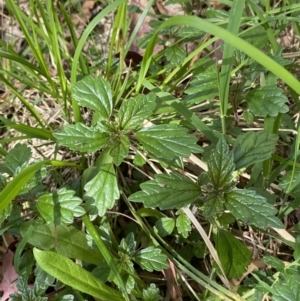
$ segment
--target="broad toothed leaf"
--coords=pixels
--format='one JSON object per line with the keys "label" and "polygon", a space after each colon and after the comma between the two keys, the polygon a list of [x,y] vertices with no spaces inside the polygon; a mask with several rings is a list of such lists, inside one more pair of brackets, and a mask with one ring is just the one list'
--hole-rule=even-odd
{"label": "broad toothed leaf", "polygon": [[78,103],[81,106],[89,108],[97,112],[102,119],[107,119],[111,115],[113,108],[112,94],[110,84],[101,77],[96,77],[89,75],[81,80],[74,84],[73,89],[73,97]]}
{"label": "broad toothed leaf", "polygon": [[85,214],[85,209],[79,206],[83,201],[78,197],[74,196],[75,191],[71,190],[67,190],[65,187],[55,192],[51,193],[42,195],[38,199],[37,207],[42,217],[48,222],[54,222],[56,226],[64,223],[69,224],[73,222],[74,218],[81,216]]}
{"label": "broad toothed leaf", "polygon": [[179,215],[176,220],[176,226],[178,233],[179,233],[185,238],[187,238],[191,229],[191,220],[184,214],[179,214]]}
{"label": "broad toothed leaf", "polygon": [[155,224],[155,229],[161,237],[164,237],[171,234],[173,231],[175,227],[175,220],[172,218],[166,217],[162,217],[164,218],[160,218]]}
{"label": "broad toothed leaf", "polygon": [[164,254],[162,254],[160,249],[151,246],[138,252],[133,258],[134,261],[138,264],[144,269],[150,272],[153,272],[154,270],[159,271],[169,268],[169,264],[167,262],[167,256]]}
{"label": "broad toothed leaf", "polygon": [[205,199],[204,205],[204,209],[203,213],[206,219],[216,215],[217,213],[221,212],[224,208],[224,198],[221,194],[216,191],[212,192],[211,191]]}
{"label": "broad toothed leaf", "polygon": [[203,58],[196,63],[199,66],[193,71],[194,77],[189,86],[184,92],[188,95],[183,98],[183,103],[190,105],[202,102],[208,100],[206,99],[211,99],[218,95],[218,72],[216,66],[216,62],[211,59]]}
{"label": "broad toothed leaf", "polygon": [[[187,129],[177,125],[173,124],[168,124],[166,125],[161,125],[153,126],[148,128],[144,128],[136,133],[136,137],[151,154],[158,158],[165,158],[171,160],[177,157],[189,157],[193,149],[194,152],[196,145],[197,139],[194,135],[187,134]],[[199,151],[200,153],[200,147],[198,147]]]}
{"label": "broad toothed leaf", "polygon": [[171,47],[167,47],[165,51],[165,55],[168,61],[173,65],[179,65],[183,62],[186,55],[186,51],[181,47],[177,45],[172,45]]}
{"label": "broad toothed leaf", "polygon": [[118,113],[118,117],[121,129],[133,129],[142,124],[144,120],[148,118],[152,113],[156,105],[156,97],[154,93],[151,93],[147,95],[142,94],[137,96],[138,97],[128,99],[123,102]]}
{"label": "broad toothed leaf", "polygon": [[145,182],[140,185],[142,190],[133,194],[129,198],[129,200],[135,202],[143,202],[145,207],[158,207],[162,210],[171,209],[179,209],[194,202],[197,198],[201,191],[200,187],[189,179],[179,174],[175,173],[170,173],[169,175],[163,174],[159,174],[155,176],[155,180]]}
{"label": "broad toothed leaf", "polygon": [[208,169],[207,173],[215,189],[220,189],[224,188],[229,185],[232,181],[232,175],[234,171],[233,155],[228,146],[224,138],[221,138],[217,144],[214,150],[212,150],[210,157],[207,163]]}
{"label": "broad toothed leaf", "polygon": [[86,192],[88,207],[93,208],[98,215],[103,216],[107,210],[112,208],[114,206],[115,202],[119,197],[120,193],[119,192],[115,171],[113,165],[110,164],[103,167],[94,178],[85,185],[84,188]]}
{"label": "broad toothed leaf", "polygon": [[0,172],[4,173],[8,173],[11,177],[12,176],[18,173],[21,169],[27,165],[32,154],[31,150],[28,146],[18,143],[9,152],[5,157],[5,164],[1,165],[0,166]]}
{"label": "broad toothed leaf", "polygon": [[131,231],[126,237],[122,239],[118,248],[118,252],[121,253],[123,253],[129,256],[130,256],[134,255],[136,247],[136,243],[135,240],[134,235]]}
{"label": "broad toothed leaf", "polygon": [[123,162],[123,160],[128,154],[130,143],[130,142],[127,136],[120,135],[112,144],[111,146],[110,144],[110,154],[113,158],[113,162],[118,166]]}
{"label": "broad toothed leaf", "polygon": [[263,117],[269,116],[276,117],[280,113],[287,113],[289,109],[287,105],[285,104],[288,100],[284,93],[283,89],[275,86],[266,86],[250,90],[246,96],[246,99],[249,106],[250,111],[256,116]]}
{"label": "broad toothed leaf", "polygon": [[271,157],[275,150],[278,136],[274,134],[263,132],[254,132],[252,131],[238,137],[234,144],[233,149],[235,168],[237,170],[268,159]]}
{"label": "broad toothed leaf", "polygon": [[89,127],[81,123],[77,123],[76,125],[68,125],[64,127],[61,131],[54,134],[55,138],[58,140],[59,144],[67,147],[73,150],[84,152],[94,152],[101,149],[109,140],[109,135],[98,130],[92,127]]}
{"label": "broad toothed leaf", "polygon": [[60,225],[56,225],[53,223],[49,223],[45,224],[41,223],[41,220],[35,220],[23,223],[20,230],[21,235],[24,236],[29,227],[33,224],[33,229],[32,234],[28,239],[28,243],[36,247],[44,250],[48,250],[55,249],[58,253],[70,258],[77,259],[90,263],[97,264],[103,259],[103,257],[100,252],[92,248],[88,245],[87,240],[85,233],[78,229],[72,226]]}
{"label": "broad toothed leaf", "polygon": [[251,251],[243,244],[236,238],[230,233],[222,229],[218,229],[218,231],[215,237],[216,249],[218,253],[221,263],[227,277],[232,278],[239,279],[247,269],[251,261]]}
{"label": "broad toothed leaf", "polygon": [[161,299],[160,295],[159,294],[159,289],[154,285],[156,284],[151,283],[149,287],[147,289],[143,289],[143,300],[146,301],[160,301]]}
{"label": "broad toothed leaf", "polygon": [[256,192],[252,190],[244,190],[238,189],[224,195],[226,208],[236,217],[234,218],[241,220],[246,223],[257,227],[263,229],[270,227],[283,228],[283,224],[281,222],[275,215],[277,212],[273,205],[269,204],[263,196],[256,194]]}

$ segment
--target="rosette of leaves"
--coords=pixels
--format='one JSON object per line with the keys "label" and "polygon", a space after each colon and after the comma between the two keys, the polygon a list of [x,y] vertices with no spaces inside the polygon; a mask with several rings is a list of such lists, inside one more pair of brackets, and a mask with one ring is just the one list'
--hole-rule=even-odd
{"label": "rosette of leaves", "polygon": [[80,106],[88,108],[93,111],[93,119],[91,127],[80,122],[74,124],[65,126],[62,130],[54,134],[59,144],[67,147],[72,150],[87,153],[92,153],[101,150],[112,160],[106,160],[106,164],[104,167],[103,162],[96,166],[93,171],[88,173],[93,175],[85,184],[84,188],[86,193],[88,208],[89,213],[94,216],[99,215],[103,216],[107,210],[113,207],[115,200],[119,198],[119,192],[114,167],[111,163],[119,166],[128,154],[131,143],[138,144],[143,151],[162,161],[169,162],[173,162],[180,158],[190,156],[191,152],[200,152],[201,148],[196,145],[197,137],[187,133],[187,129],[181,126],[174,124],[166,124],[152,125],[147,127],[143,126],[145,120],[149,120],[153,114],[157,105],[156,100],[156,96],[153,92],[146,95],[142,94],[136,96],[128,99],[124,99],[119,108],[116,107],[114,103],[110,84],[101,77],[95,77],[90,75],[73,85],[73,98],[77,101]]}
{"label": "rosette of leaves", "polygon": [[[180,209],[191,204],[198,205],[200,196],[203,201],[201,208],[204,216],[208,221],[217,220],[220,227],[216,228],[216,233],[214,237],[217,252],[226,275],[231,278],[238,278],[245,272],[251,260],[251,252],[227,230],[228,222],[222,217],[225,210],[233,217],[232,223],[235,219],[262,229],[269,227],[282,228],[283,224],[276,216],[277,211],[273,205],[269,203],[266,196],[260,194],[255,190],[237,188],[234,176],[235,171],[269,159],[275,149],[277,136],[264,132],[254,133],[250,132],[237,138],[231,151],[224,137],[221,138],[212,150],[207,161],[208,171],[201,174],[197,183],[179,173],[162,174],[156,175],[154,179],[141,184],[141,190],[131,195],[128,199],[133,202],[142,202],[146,208],[158,207],[162,210]],[[187,234],[179,223],[180,232]]]}

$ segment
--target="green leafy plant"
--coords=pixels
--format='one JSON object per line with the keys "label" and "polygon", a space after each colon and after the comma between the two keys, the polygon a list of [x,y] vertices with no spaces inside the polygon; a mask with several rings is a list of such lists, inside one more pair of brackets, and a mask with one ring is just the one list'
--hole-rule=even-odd
{"label": "green leafy plant", "polygon": [[[15,19],[25,39],[25,50],[17,52],[7,39],[0,40],[0,81],[7,93],[3,97],[5,105],[15,108],[12,117],[3,110],[1,120],[0,205],[1,234],[8,233],[17,238],[13,261],[7,269],[18,277],[16,286],[20,292],[12,291],[11,300],[83,299],[158,301],[164,299],[217,300],[298,300],[299,248],[299,229],[297,213],[299,205],[299,121],[294,119],[299,109],[297,70],[298,61],[277,42],[288,26],[296,37],[300,30],[298,22],[300,5],[278,0],[271,8],[271,1],[227,1],[228,8],[207,1],[208,9],[193,1],[168,1],[167,5],[179,5],[183,15],[172,17],[165,14],[150,13],[155,1],[148,1],[145,8],[129,5],[123,0],[106,3],[83,29],[76,28],[72,18],[79,4],[71,1],[64,3],[29,1],[29,12],[22,10],[14,1],[6,0],[7,15]],[[95,41],[100,20],[111,18],[112,27],[106,53],[100,53]],[[141,34],[146,16],[153,19],[146,24],[149,31]],[[142,56],[130,49],[142,49]],[[45,107],[50,108],[51,114],[44,114]],[[25,93],[31,90],[34,100]],[[8,294],[3,281],[0,286]],[[131,23],[137,12],[141,15]],[[253,266],[265,267],[254,271]]]}

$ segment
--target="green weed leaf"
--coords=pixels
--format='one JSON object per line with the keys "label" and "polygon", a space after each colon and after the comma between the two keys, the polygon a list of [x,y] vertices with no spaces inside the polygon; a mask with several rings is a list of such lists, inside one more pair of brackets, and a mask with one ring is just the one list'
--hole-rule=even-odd
{"label": "green weed leaf", "polygon": [[5,173],[5,172],[12,176],[19,172],[21,169],[27,165],[31,157],[32,153],[30,148],[25,145],[18,143],[11,149],[7,155],[6,155],[4,160],[5,164],[1,165],[0,166],[0,172]]}
{"label": "green weed leaf", "polygon": [[144,128],[136,133],[136,137],[151,154],[158,158],[165,158],[171,160],[177,157],[189,157],[192,151],[195,150],[197,139],[195,136],[187,134],[187,129],[177,125],[173,124],[168,124],[166,125],[160,125]]}
{"label": "green weed leaf", "polygon": [[118,251],[122,253],[129,255],[127,256],[132,256],[135,252],[136,247],[136,243],[134,237],[134,235],[131,231],[126,237],[122,239],[118,248]]}
{"label": "green weed leaf", "polygon": [[230,233],[222,229],[218,229],[218,231],[215,237],[216,249],[218,253],[221,263],[225,273],[228,278],[232,278],[239,279],[246,270],[247,270],[248,266],[251,262],[251,251]]}
{"label": "green weed leaf", "polygon": [[104,133],[97,129],[92,127],[89,127],[81,123],[78,123],[74,125],[67,125],[59,132],[53,134],[58,141],[60,145],[66,146],[72,150],[83,152],[94,152],[101,149],[109,140],[109,135],[106,133]]}
{"label": "green weed leaf", "polygon": [[169,264],[167,262],[167,256],[164,254],[162,254],[160,249],[153,247],[149,247],[144,249],[143,249],[136,254],[133,258],[134,261],[138,264],[144,269],[150,272],[153,272],[154,270],[159,271],[169,268]]}
{"label": "green weed leaf", "polygon": [[179,215],[176,220],[176,226],[178,233],[179,233],[185,238],[187,238],[191,229],[191,222],[189,218],[184,214],[179,214]]}
{"label": "green weed leaf", "polygon": [[255,132],[251,131],[239,136],[233,145],[233,149],[235,168],[237,170],[265,160],[269,159],[275,151],[275,149],[278,137],[277,135],[260,131],[262,132]]}
{"label": "green weed leaf", "polygon": [[116,138],[114,142],[110,145],[110,154],[113,158],[113,161],[117,167],[118,166],[123,162],[123,160],[128,154],[130,143],[129,139],[128,137],[124,135],[120,135],[120,136]]}
{"label": "green weed leaf", "polygon": [[171,46],[166,48],[165,53],[165,55],[168,61],[173,65],[177,65],[177,66],[182,64],[186,56],[186,52],[185,52],[184,48],[177,45],[173,45]]}
{"label": "green weed leaf", "polygon": [[162,237],[164,237],[171,234],[173,231],[175,227],[175,222],[173,218],[165,217],[161,218],[155,223],[155,228],[158,232],[158,234]]}
{"label": "green weed leaf", "polygon": [[96,298],[109,301],[113,300],[118,301],[125,301],[120,292],[119,292],[106,285],[93,275],[89,272],[85,270],[81,267],[68,258],[56,253],[48,251],[42,251],[35,248],[33,250],[34,256],[39,266],[45,271],[52,276],[58,279],[63,283],[76,289],[80,291],[88,294]]}
{"label": "green weed leaf", "polygon": [[120,193],[119,192],[117,181],[114,168],[112,164],[110,164],[103,167],[92,180],[87,183],[84,187],[86,192],[88,207],[90,208],[94,208],[93,215],[95,210],[99,216],[103,216],[107,210],[112,208],[114,206],[115,202],[119,197]]}
{"label": "green weed leaf", "polygon": [[300,178],[300,169],[295,169],[294,171],[292,170],[287,171],[285,175],[279,179],[279,187],[285,191],[287,193],[293,196],[298,197],[298,196],[300,192],[300,184],[299,186]]}
{"label": "green weed leaf", "polygon": [[79,217],[86,213],[83,207],[78,206],[83,202],[79,197],[74,196],[75,191],[71,190],[68,190],[64,187],[56,192],[45,194],[39,197],[37,205],[38,210],[43,218],[48,222],[54,222],[55,225],[59,225],[62,223],[68,224],[73,223],[74,217]]}
{"label": "green weed leaf", "polygon": [[23,224],[21,228],[21,235],[24,236],[31,224],[33,227],[32,235],[28,238],[28,243],[38,248],[45,250],[52,250],[55,248],[58,253],[63,255],[69,258],[78,259],[88,263],[98,264],[103,258],[99,252],[99,251],[90,247],[87,242],[86,235],[81,231],[72,226],[68,226],[64,225],[56,226],[52,223],[44,224],[39,221],[31,221]]}
{"label": "green weed leaf", "polygon": [[284,273],[285,266],[284,265],[283,261],[278,258],[277,258],[273,256],[265,256],[264,255],[263,260],[266,264],[271,266],[271,267],[275,269],[279,272]]}
{"label": "green weed leaf", "polygon": [[272,300],[277,301],[298,301],[300,297],[300,270],[299,266],[292,266],[288,268],[281,274],[282,278],[281,277],[280,281],[274,282],[272,293],[273,294],[272,299]]}
{"label": "green weed leaf", "polygon": [[262,229],[266,229],[268,227],[283,228],[283,224],[281,222],[278,218],[274,216],[277,212],[273,205],[269,204],[265,198],[257,194],[252,190],[244,190],[238,189],[228,193],[224,195],[225,201],[225,205],[228,210],[234,215],[236,219],[239,219],[248,224],[250,224]]}
{"label": "green weed leaf", "polygon": [[201,59],[197,64],[199,65],[193,72],[195,78],[191,82],[189,87],[184,92],[189,95],[184,97],[183,102],[188,105],[200,103],[205,100],[214,98],[215,96],[219,94],[218,87],[218,83],[216,63],[210,59]]}
{"label": "green weed leaf", "polygon": [[96,77],[90,75],[75,83],[73,87],[73,97],[78,103],[81,106],[89,108],[95,111],[100,115],[97,115],[103,119],[108,119],[111,115],[113,108],[112,94],[110,84],[101,77],[100,76]]}
{"label": "green weed leaf", "polygon": [[167,175],[165,174],[159,174],[155,175],[155,180],[145,182],[140,185],[142,190],[133,194],[128,199],[133,202],[143,202],[145,207],[158,207],[162,210],[171,209],[179,209],[194,202],[197,198],[201,191],[200,187],[189,179],[179,174],[175,173],[171,173]]}
{"label": "green weed leaf", "polygon": [[205,199],[204,205],[204,209],[203,213],[204,215],[207,219],[215,215],[220,212],[224,209],[224,196],[216,191],[212,191],[214,192],[210,192]]}
{"label": "green weed leaf", "polygon": [[233,162],[233,155],[228,146],[223,136],[218,142],[214,150],[212,150],[209,160],[207,162],[208,169],[207,174],[209,176],[210,180],[213,185],[215,189],[223,189],[227,186],[231,184],[232,180],[232,175],[234,171],[235,166]]}
{"label": "green weed leaf", "polygon": [[270,116],[275,117],[280,113],[287,113],[289,109],[285,103],[288,101],[287,97],[283,93],[283,89],[275,86],[264,86],[264,87],[253,89],[248,92],[246,96],[246,99],[250,110],[255,116],[262,117]]}
{"label": "green weed leaf", "polygon": [[133,160],[134,165],[139,166],[144,166],[142,165],[146,164],[146,161],[141,155],[137,154],[134,156],[134,162]]}
{"label": "green weed leaf", "polygon": [[159,294],[159,290],[156,286],[155,284],[151,283],[149,287],[147,289],[143,289],[143,301],[160,301],[161,299],[160,295]]}
{"label": "green weed leaf", "polygon": [[123,102],[118,113],[118,117],[121,129],[132,130],[141,125],[144,120],[150,117],[152,113],[156,106],[156,96],[154,93],[150,93],[147,95],[141,94],[134,98],[129,99],[124,101]]}

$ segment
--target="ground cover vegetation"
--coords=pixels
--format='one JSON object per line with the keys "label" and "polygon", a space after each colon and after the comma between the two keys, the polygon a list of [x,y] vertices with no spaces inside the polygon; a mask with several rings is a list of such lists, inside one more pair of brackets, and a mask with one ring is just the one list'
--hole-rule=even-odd
{"label": "ground cover vegetation", "polygon": [[[1,99],[0,194],[1,250],[2,276],[0,284],[2,299],[21,300],[139,300],[149,301],[170,300],[300,300],[300,284],[299,185],[300,179],[299,146],[300,142],[299,121],[299,24],[300,2],[290,0],[248,0],[218,1],[169,0],[165,2],[150,0],[143,5],[123,0],[93,2],[36,0],[22,1],[6,0],[1,3],[0,77]],[[90,5],[89,16],[82,24],[73,20],[83,9],[84,5]],[[104,35],[103,28],[108,32],[106,45],[99,37]],[[4,20],[15,30],[4,29]]]}

